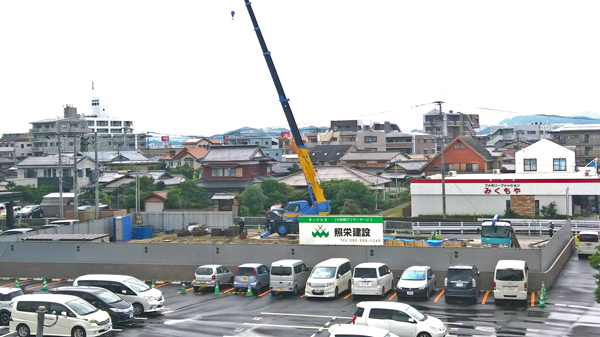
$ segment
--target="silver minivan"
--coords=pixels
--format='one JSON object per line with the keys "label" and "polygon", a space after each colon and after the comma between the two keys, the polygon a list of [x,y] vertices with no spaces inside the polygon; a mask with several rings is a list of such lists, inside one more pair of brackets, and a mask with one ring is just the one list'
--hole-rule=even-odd
{"label": "silver minivan", "polygon": [[304,261],[293,259],[285,259],[276,261],[271,264],[270,279],[270,293],[274,296],[280,293],[293,293],[294,295],[298,294],[299,289],[304,289],[309,275],[309,272]]}

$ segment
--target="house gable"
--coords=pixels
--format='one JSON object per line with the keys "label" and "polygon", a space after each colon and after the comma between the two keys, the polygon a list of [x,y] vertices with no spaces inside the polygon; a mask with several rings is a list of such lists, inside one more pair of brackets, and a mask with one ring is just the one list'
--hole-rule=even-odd
{"label": "house gable", "polygon": [[[489,172],[491,169],[499,167],[499,163],[488,151],[469,136],[461,136],[452,140],[444,149],[444,163],[450,171],[471,172]],[[426,163],[420,171],[427,173],[438,173],[441,168],[441,153],[437,153],[427,164]],[[488,164],[496,161],[496,164],[488,165]],[[490,166],[498,166],[498,167],[488,167]]]}
{"label": "house gable", "polygon": [[576,164],[576,155],[574,151],[547,139],[543,139],[519,151],[515,152],[515,173],[538,173],[543,172],[547,173],[554,172],[575,172]]}

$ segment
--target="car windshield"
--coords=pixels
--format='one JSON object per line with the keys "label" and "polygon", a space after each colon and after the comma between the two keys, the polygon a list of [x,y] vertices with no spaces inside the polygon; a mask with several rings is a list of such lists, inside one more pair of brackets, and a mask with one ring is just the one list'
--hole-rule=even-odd
{"label": "car windshield", "polygon": [[403,280],[424,280],[425,278],[425,273],[424,271],[406,270],[405,270],[402,275],[401,278]]}
{"label": "car windshield", "polygon": [[471,269],[448,269],[447,276],[448,280],[470,280],[472,275],[472,273]]}
{"label": "car windshield", "polygon": [[497,226],[482,226],[482,230],[481,235],[482,237],[495,238],[506,238],[510,237],[511,227],[509,226],[501,226],[495,225]]}
{"label": "car windshield", "polygon": [[135,278],[131,278],[124,281],[122,282],[126,285],[133,289],[134,291],[139,292],[144,292],[150,289],[146,284]]}
{"label": "car windshield", "polygon": [[115,303],[121,301],[121,298],[113,293],[109,291],[103,291],[96,294],[98,298],[99,298],[106,303],[110,304]]}
{"label": "car windshield", "polygon": [[598,242],[598,235],[596,234],[580,234],[579,242],[591,242],[595,243]]}
{"label": "car windshield", "polygon": [[23,207],[21,211],[24,212],[28,212],[34,209],[36,207],[32,205],[28,205],[28,206]]}
{"label": "car windshield", "polygon": [[318,267],[314,268],[311,274],[311,277],[317,279],[330,279],[335,277],[335,272],[336,268],[334,267]]}
{"label": "car windshield", "polygon": [[292,275],[292,271],[291,267],[275,267],[275,266],[271,268],[271,275],[275,275],[286,276]]}
{"label": "car windshield", "polygon": [[390,332],[388,333],[383,337],[399,337],[399,336],[393,333]]}
{"label": "car windshield", "polygon": [[406,310],[406,313],[418,321],[423,321],[425,320],[427,316],[416,309],[410,306],[408,306]]}
{"label": "car windshield", "polygon": [[242,267],[238,269],[237,274],[239,276],[254,276],[254,268],[248,267]]}
{"label": "car windshield", "polygon": [[98,311],[98,309],[93,306],[83,299],[78,298],[76,299],[65,303],[69,307],[73,310],[73,311],[82,316],[88,315],[89,314]]}
{"label": "car windshield", "polygon": [[500,281],[520,281],[524,280],[524,275],[523,270],[502,269],[498,269],[496,272],[496,279]]}
{"label": "car windshield", "polygon": [[213,273],[213,269],[209,267],[201,267],[197,269],[196,274],[199,275],[212,275]]}
{"label": "car windshield", "polygon": [[375,268],[355,268],[354,273],[354,277],[357,278],[377,278],[377,273]]}

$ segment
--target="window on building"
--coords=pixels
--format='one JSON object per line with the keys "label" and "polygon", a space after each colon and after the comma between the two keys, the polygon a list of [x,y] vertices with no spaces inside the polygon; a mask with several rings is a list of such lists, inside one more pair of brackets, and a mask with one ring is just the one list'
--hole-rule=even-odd
{"label": "window on building", "polygon": [[536,133],[536,131],[527,131],[527,134],[530,135],[535,135]]}
{"label": "window on building", "polygon": [[534,214],[535,216],[539,216],[540,214],[540,207],[539,200],[534,200]]}
{"label": "window on building", "polygon": [[62,124],[62,128],[65,129],[69,128],[68,127],[68,125],[66,124]]}
{"label": "window on building", "polygon": [[423,139],[423,143],[427,143],[427,139]]}
{"label": "window on building", "polygon": [[569,135],[569,139],[578,139],[578,135],[576,134],[574,135]]}
{"label": "window on building", "polygon": [[44,169],[43,171],[44,177],[56,177],[56,169]]}
{"label": "window on building", "polygon": [[460,147],[461,150],[464,150],[466,148],[465,145],[466,144],[461,144]]}
{"label": "window on building", "polygon": [[211,168],[211,176],[214,177],[235,177],[236,175],[236,168],[234,167],[227,167],[223,168]]}
{"label": "window on building", "polygon": [[377,141],[377,136],[364,136],[364,142],[367,143],[376,143]]}
{"label": "window on building", "polygon": [[423,154],[427,154],[428,150],[426,149],[424,149],[423,152]]}
{"label": "window on building", "polygon": [[524,159],[524,171],[537,171],[537,159]]}
{"label": "window on building", "polygon": [[457,150],[460,148],[460,144],[456,143],[458,144],[454,144],[454,149]]}
{"label": "window on building", "polygon": [[37,178],[37,170],[35,169],[26,169],[25,172],[25,178]]}
{"label": "window on building", "polygon": [[506,208],[504,209],[509,210],[511,209],[511,202],[510,200],[506,200]]}
{"label": "window on building", "polygon": [[63,169],[63,177],[70,177],[71,175],[71,170],[69,169]]}
{"label": "window on building", "polygon": [[553,161],[553,171],[566,171],[566,158],[554,158]]}

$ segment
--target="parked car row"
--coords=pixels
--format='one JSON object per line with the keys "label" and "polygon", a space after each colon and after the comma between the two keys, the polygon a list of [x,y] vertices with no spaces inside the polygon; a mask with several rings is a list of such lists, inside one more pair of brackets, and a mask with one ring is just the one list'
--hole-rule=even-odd
{"label": "parked car row", "polygon": [[[269,290],[272,295],[287,293],[296,294],[303,290],[305,297],[325,297],[334,298],[343,292],[348,291],[354,296],[377,296],[383,299],[389,291],[395,291],[398,301],[407,298],[422,298],[427,299],[436,291],[436,276],[430,266],[412,266],[404,270],[394,287],[394,275],[386,264],[377,262],[361,263],[353,269],[349,260],[345,258],[332,258],[316,264],[310,272],[304,261],[297,259],[286,259],[273,262],[270,267],[259,263],[247,263],[240,265],[235,273],[221,265],[202,265],[195,271],[192,284],[196,292],[206,288],[214,288],[218,285],[231,284],[236,292],[249,290],[257,294],[264,290]],[[494,275],[494,297],[499,300],[527,300],[528,267],[525,261],[509,260],[502,260],[497,263]],[[443,284],[445,301],[466,300],[478,302],[481,289],[480,273],[476,265],[453,265],[448,268]]]}
{"label": "parked car row", "polygon": [[8,325],[11,333],[15,333],[21,337],[29,336],[37,331],[37,316],[36,312],[41,305],[45,308],[45,321],[44,334],[59,336],[98,336],[111,332],[114,323],[122,325],[133,321],[134,317],[146,312],[156,312],[164,309],[164,298],[161,291],[150,287],[143,282],[131,276],[117,275],[96,274],[82,276],[75,279],[72,286],[59,287],[51,290],[50,294],[35,294],[25,295],[18,289],[8,289],[0,288],[0,323]]}

